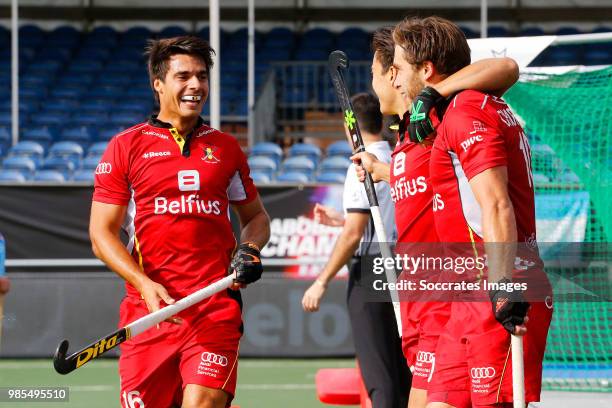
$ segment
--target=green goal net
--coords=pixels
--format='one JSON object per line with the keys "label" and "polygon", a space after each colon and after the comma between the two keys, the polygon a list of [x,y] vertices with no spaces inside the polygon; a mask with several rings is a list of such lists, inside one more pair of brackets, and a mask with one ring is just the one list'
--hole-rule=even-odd
{"label": "green goal net", "polygon": [[[555,296],[560,292],[566,294],[555,305],[553,322],[550,330],[545,358],[544,387],[548,389],[596,391],[612,392],[612,304],[610,300],[612,271],[608,247],[612,231],[612,67],[603,69],[587,71],[583,68],[561,74],[527,73],[522,75],[521,80],[506,94],[505,99],[522,119],[532,147],[532,163],[536,193],[539,241],[543,239],[540,233],[540,226],[548,228],[544,238],[553,242],[543,245],[570,245],[565,242],[579,242],[580,262],[558,263],[546,269],[554,279]],[[583,289],[580,294],[573,293],[577,287]],[[585,293],[598,295],[589,298]]]}

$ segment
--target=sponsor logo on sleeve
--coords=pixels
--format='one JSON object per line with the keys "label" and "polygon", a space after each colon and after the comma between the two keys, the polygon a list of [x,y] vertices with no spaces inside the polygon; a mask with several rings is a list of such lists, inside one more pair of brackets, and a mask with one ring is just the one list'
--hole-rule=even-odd
{"label": "sponsor logo on sleeve", "polygon": [[482,142],[484,139],[482,135],[474,135],[476,136],[471,136],[462,142],[460,144],[464,152],[465,152],[473,145],[478,142]]}
{"label": "sponsor logo on sleeve", "polygon": [[95,172],[96,175],[110,174],[112,170],[112,166],[111,163],[107,162],[100,162],[97,166]]}

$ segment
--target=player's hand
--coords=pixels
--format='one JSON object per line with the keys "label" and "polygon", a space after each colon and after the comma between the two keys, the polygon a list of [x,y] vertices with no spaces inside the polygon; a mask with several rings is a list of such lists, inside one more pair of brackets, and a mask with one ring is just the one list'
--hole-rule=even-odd
{"label": "player's hand", "polygon": [[341,213],[333,208],[329,207],[316,203],[313,211],[314,215],[314,221],[320,224],[331,226],[344,226],[344,218]]}
{"label": "player's hand", "polygon": [[3,295],[9,292],[11,287],[10,280],[6,277],[0,277],[0,295]]}
{"label": "player's hand", "polygon": [[239,246],[231,262],[230,267],[235,275],[235,282],[231,289],[236,289],[241,288],[260,279],[263,272],[263,267],[261,261],[261,256],[259,248],[253,243],[247,242],[239,245]]}
{"label": "player's hand", "polygon": [[317,280],[305,291],[302,301],[302,306],[305,312],[315,312],[319,310],[320,302],[326,290],[326,286],[321,282]]}
{"label": "player's hand", "polygon": [[[163,302],[167,305],[175,304],[175,300],[170,296],[164,286],[149,279],[140,286],[139,291],[150,313],[152,313],[158,310],[162,307],[161,303]],[[166,319],[165,321],[176,324],[182,324],[182,319],[176,316]]]}
{"label": "player's hand", "polygon": [[355,154],[350,158],[356,165],[356,171],[358,179],[362,182],[364,182],[366,177],[366,172],[371,174],[372,178],[374,182],[378,182],[383,179],[375,172],[375,164],[379,162],[376,156],[368,152],[360,152]]}
{"label": "player's hand", "polygon": [[[495,318],[510,334],[519,335],[524,335],[527,330],[525,324],[528,321],[527,314],[530,304],[525,301],[520,291],[514,291],[510,292],[502,290],[489,291],[489,296],[492,303],[492,307]],[[504,278],[499,282],[509,283],[510,279]]]}
{"label": "player's hand", "polygon": [[[441,95],[433,87],[425,87],[417,97],[413,101],[408,129],[409,139],[415,143],[422,143],[427,139],[435,136],[436,127],[442,119],[447,104],[446,99]],[[432,116],[436,119],[434,124]]]}

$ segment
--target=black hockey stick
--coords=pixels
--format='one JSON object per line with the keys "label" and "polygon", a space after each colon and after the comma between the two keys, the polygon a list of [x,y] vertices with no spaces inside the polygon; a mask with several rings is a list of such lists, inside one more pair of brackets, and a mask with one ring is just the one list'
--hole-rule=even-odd
{"label": "black hockey stick", "polygon": [[[328,63],[328,68],[335,91],[344,115],[344,122],[349,132],[353,146],[355,152],[364,152],[365,148],[357,120],[354,114],[348,90],[343,75],[343,71],[348,69],[349,63],[347,56],[343,51],[336,50],[330,53]],[[366,177],[364,183],[367,196],[382,256],[387,259],[392,258],[392,254],[387,240],[387,236],[382,219],[373,180],[370,174],[366,172]],[[396,289],[391,289],[390,293],[394,308],[395,315],[400,335],[402,335],[400,310],[399,305],[399,297]],[[395,287],[396,279],[395,270],[387,268],[385,268],[385,272],[388,283]]]}

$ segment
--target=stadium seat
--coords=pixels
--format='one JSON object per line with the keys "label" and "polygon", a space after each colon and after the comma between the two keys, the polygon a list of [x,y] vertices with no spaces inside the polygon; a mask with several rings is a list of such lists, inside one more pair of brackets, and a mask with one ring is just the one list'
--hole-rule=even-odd
{"label": "stadium seat", "polygon": [[14,170],[19,172],[27,179],[32,177],[36,168],[36,163],[32,159],[25,157],[8,157],[3,160],[2,164],[2,168],[6,170]]}
{"label": "stadium seat", "polygon": [[98,131],[98,134],[96,139],[95,140],[99,142],[102,142],[106,144],[112,137],[124,130],[124,128],[122,127],[112,127],[110,128],[104,128]]}
{"label": "stadium seat", "polygon": [[262,184],[269,183],[271,182],[271,178],[268,174],[258,171],[252,171],[250,175],[253,181],[257,184]]}
{"label": "stadium seat", "polygon": [[62,183],[66,181],[65,177],[61,172],[53,170],[39,170],[34,174],[33,181],[41,182],[45,182]]}
{"label": "stadium seat", "polygon": [[177,26],[168,26],[164,28],[159,32],[159,38],[167,38],[186,35],[188,34],[187,29],[186,31],[183,27]]}
{"label": "stadium seat", "polygon": [[70,178],[75,168],[75,166],[73,162],[60,157],[50,157],[44,161],[42,165],[41,164],[40,170],[55,170],[62,173],[66,180]]}
{"label": "stadium seat", "polygon": [[347,157],[347,158],[351,156],[353,151],[352,147],[349,144],[346,140],[341,140],[333,143],[328,146],[326,150],[326,153],[328,157],[336,156]]}
{"label": "stadium seat", "polygon": [[41,163],[45,153],[45,149],[40,143],[33,141],[20,141],[9,149],[8,153],[8,157],[24,157],[32,159],[37,165]]}
{"label": "stadium seat", "polygon": [[276,179],[277,182],[296,183],[305,183],[309,182],[309,176],[301,172],[290,171],[288,172],[283,172],[279,173]]}
{"label": "stadium seat", "polygon": [[79,167],[84,151],[83,147],[79,144],[71,141],[62,141],[54,144],[49,148],[48,158],[59,158],[70,161],[74,164],[74,168]]}
{"label": "stadium seat", "polygon": [[538,36],[545,35],[545,31],[538,27],[526,27],[520,31],[520,36]]}
{"label": "stadium seat", "polygon": [[340,183],[340,184],[344,183],[346,177],[345,174],[344,174],[337,172],[328,172],[326,173],[320,173],[317,175],[315,180],[318,182],[327,183]]}
{"label": "stadium seat", "polygon": [[106,114],[98,112],[100,113],[75,113],[70,121],[71,126],[103,126],[108,123],[108,117]]}
{"label": "stadium seat", "polygon": [[104,141],[102,142],[97,142],[90,146],[87,152],[87,157],[100,157],[105,152],[108,145],[108,141]]}
{"label": "stadium seat", "polygon": [[79,169],[79,170],[74,171],[72,180],[76,182],[88,182],[93,183],[95,175],[94,170],[96,169]]}
{"label": "stadium seat", "polygon": [[328,172],[334,172],[339,173],[345,175],[347,170],[351,163],[351,162],[348,158],[340,156],[334,156],[323,159],[319,165],[319,173]]}
{"label": "stadium seat", "polygon": [[97,133],[94,127],[88,126],[75,126],[62,129],[60,135],[60,141],[70,141],[75,142],[85,148],[97,137]]}
{"label": "stadium seat", "polygon": [[271,179],[276,171],[277,169],[277,163],[272,158],[264,156],[252,156],[248,158],[248,163],[249,167],[253,172],[257,172],[265,174]]}
{"label": "stadium seat", "polygon": [[88,154],[88,156],[84,158],[81,162],[81,166],[80,170],[86,170],[91,171],[95,170],[95,169],[99,163],[102,156],[100,155],[93,155],[89,156]]}
{"label": "stadium seat", "polygon": [[53,142],[54,138],[54,131],[50,128],[46,126],[36,126],[38,127],[26,128],[21,131],[21,136],[20,140],[27,141],[32,141],[40,143],[45,149]]}
{"label": "stadium seat", "polygon": [[0,183],[22,183],[26,181],[27,181],[27,179],[21,172],[16,170],[12,170],[0,169]]}
{"label": "stadium seat", "polygon": [[283,155],[283,151],[278,144],[269,142],[260,142],[255,144],[251,150],[250,154],[253,156],[264,156],[272,158],[278,165],[280,162]]}
{"label": "stadium seat", "polygon": [[57,113],[41,113],[30,118],[31,123],[36,126],[48,126],[46,127],[53,126],[60,127],[65,125],[69,115]]}
{"label": "stadium seat", "polygon": [[491,38],[502,37],[509,37],[510,35],[509,31],[504,27],[502,26],[492,26],[487,29],[487,37]]}
{"label": "stadium seat", "polygon": [[316,146],[311,144],[303,143],[296,143],[289,148],[288,155],[290,157],[305,156],[311,159],[315,163],[317,163],[321,155],[321,150]]}
{"label": "stadium seat", "polygon": [[316,166],[312,160],[308,157],[304,156],[299,156],[295,157],[290,157],[284,160],[282,164],[282,170],[285,172],[300,172],[304,174],[309,178],[313,175]]}

